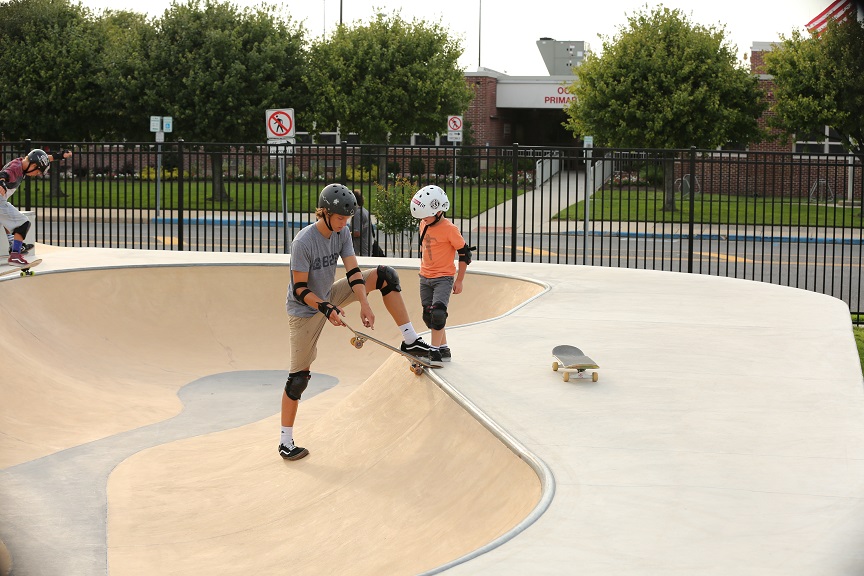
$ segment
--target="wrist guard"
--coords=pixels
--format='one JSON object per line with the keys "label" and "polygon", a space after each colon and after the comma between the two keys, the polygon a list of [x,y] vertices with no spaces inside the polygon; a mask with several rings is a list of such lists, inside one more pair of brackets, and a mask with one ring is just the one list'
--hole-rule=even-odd
{"label": "wrist guard", "polygon": [[338,313],[337,308],[329,302],[325,301],[322,301],[318,303],[317,307],[320,312],[325,315],[326,318],[329,319],[331,314],[335,312]]}
{"label": "wrist guard", "polygon": [[65,159],[64,156],[66,152],[70,152],[70,151],[66,149],[62,149],[52,154],[51,153],[52,160],[55,161],[62,161]]}

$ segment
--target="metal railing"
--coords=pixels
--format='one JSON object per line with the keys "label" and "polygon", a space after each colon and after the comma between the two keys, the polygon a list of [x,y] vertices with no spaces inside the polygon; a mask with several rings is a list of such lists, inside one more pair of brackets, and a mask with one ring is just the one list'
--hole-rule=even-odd
{"label": "metal railing", "polygon": [[[778,284],[824,293],[845,301],[854,315],[861,314],[862,163],[853,156],[749,151],[683,150],[624,150],[570,147],[492,147],[336,145],[308,144],[277,148],[259,143],[178,143],[64,143],[75,152],[71,160],[54,165],[45,178],[26,180],[11,201],[37,214],[37,241],[53,245],[179,250],[287,253],[295,233],[313,221],[318,191],[329,182],[340,182],[362,191],[374,221],[381,191],[394,188],[398,177],[415,189],[428,183],[443,186],[452,201],[448,217],[458,225],[477,259],[622,267],[716,275]],[[417,237],[412,226],[405,231],[378,232],[378,241],[389,256],[415,258]],[[4,163],[36,146],[55,150],[59,143],[41,142],[0,143]]]}

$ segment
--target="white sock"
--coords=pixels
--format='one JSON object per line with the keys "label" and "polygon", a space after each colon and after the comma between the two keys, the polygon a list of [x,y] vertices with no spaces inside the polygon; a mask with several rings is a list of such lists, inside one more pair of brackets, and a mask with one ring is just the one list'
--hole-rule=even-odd
{"label": "white sock", "polygon": [[398,327],[401,331],[403,339],[406,344],[410,344],[414,342],[418,339],[418,335],[414,329],[412,324],[413,323],[409,322]]}
{"label": "white sock", "polygon": [[286,447],[286,448],[291,449],[294,447],[293,438],[293,427],[282,426],[281,429],[280,443]]}
{"label": "white sock", "polygon": [[14,241],[14,235],[12,234],[7,234],[7,238],[10,244]]}

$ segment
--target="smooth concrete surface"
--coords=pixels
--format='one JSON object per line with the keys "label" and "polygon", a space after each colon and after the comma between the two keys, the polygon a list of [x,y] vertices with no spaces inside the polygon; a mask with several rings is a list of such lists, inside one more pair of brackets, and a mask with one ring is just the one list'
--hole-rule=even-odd
{"label": "smooth concrete surface", "polygon": [[[131,447],[107,475],[102,513],[107,515],[102,574],[404,574],[444,572],[448,574],[864,574],[864,389],[847,307],[840,300],[791,288],[707,276],[594,267],[474,262],[462,295],[453,296],[448,331],[454,361],[427,378],[410,375],[402,359],[369,347],[354,351],[337,328],[325,327],[314,372],[338,384],[302,402],[296,436],[312,453],[299,463],[284,463],[276,455],[278,412],[239,423],[218,417],[226,407],[212,408],[216,429]],[[178,393],[188,385],[238,370],[237,375],[284,370],[286,256],[51,248],[40,245],[43,274],[0,282],[3,376],[0,386],[0,537],[8,548],[15,576],[42,574],[37,558],[15,559],[21,532],[9,533],[19,503],[9,501],[9,479],[21,469],[87,451],[170,421],[184,409]],[[563,378],[551,369],[551,349],[562,342],[579,346],[600,365],[598,382]],[[420,328],[413,260],[384,260],[400,268],[406,300]],[[228,410],[247,411],[242,391],[228,397]],[[132,269],[53,273],[71,267],[128,267]],[[378,306],[378,330],[389,335],[394,329]],[[62,474],[78,477],[97,465],[92,461]],[[94,550],[73,548],[64,554],[83,559]],[[37,493],[30,501],[55,506]]]}

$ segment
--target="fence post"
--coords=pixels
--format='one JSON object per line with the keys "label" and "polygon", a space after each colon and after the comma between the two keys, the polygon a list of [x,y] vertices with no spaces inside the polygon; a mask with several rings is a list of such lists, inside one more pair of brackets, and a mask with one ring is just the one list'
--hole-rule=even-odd
{"label": "fence post", "polygon": [[512,148],[513,152],[512,173],[511,183],[512,189],[512,193],[511,202],[512,206],[511,217],[511,262],[516,262],[517,220],[518,181],[518,152],[519,144],[514,142]]}
{"label": "fence post", "polygon": [[177,228],[178,250],[182,252],[184,241],[184,175],[184,161],[183,146],[184,140],[180,137],[177,141],[178,165],[177,198]]}
{"label": "fence post", "polygon": [[[24,200],[23,205],[25,210],[30,210],[31,198],[31,182],[29,178],[24,178],[23,199]],[[23,155],[26,156],[32,148],[32,143],[31,139],[24,139],[24,151]]]}
{"label": "fence post", "polygon": [[[688,273],[693,273],[694,236],[695,189],[696,173],[695,171],[696,147],[691,145],[689,156],[689,170],[690,176],[689,199],[689,218],[688,241]],[[682,191],[684,186],[682,176]]]}
{"label": "fence post", "polygon": [[346,185],[347,181],[347,142],[343,140],[340,144],[340,155],[341,173],[339,182],[343,185]]}

